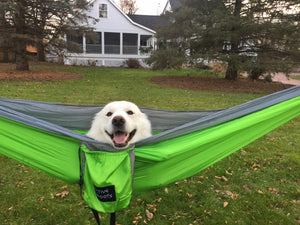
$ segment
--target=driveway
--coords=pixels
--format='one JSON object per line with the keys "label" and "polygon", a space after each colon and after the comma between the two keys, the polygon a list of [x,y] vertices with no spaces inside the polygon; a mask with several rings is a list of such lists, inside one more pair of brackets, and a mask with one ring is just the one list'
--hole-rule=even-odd
{"label": "driveway", "polygon": [[[286,84],[296,85],[300,85],[300,80],[297,80],[286,77],[287,76],[283,73],[275,73],[277,74],[273,75],[272,80],[276,82],[280,82]],[[293,73],[290,75],[296,75],[300,77],[300,73]]]}

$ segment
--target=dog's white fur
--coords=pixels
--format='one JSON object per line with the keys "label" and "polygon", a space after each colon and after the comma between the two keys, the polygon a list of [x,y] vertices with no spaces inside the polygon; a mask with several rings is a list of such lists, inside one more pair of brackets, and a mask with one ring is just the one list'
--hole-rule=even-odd
{"label": "dog's white fur", "polygon": [[90,129],[87,134],[88,137],[92,138],[101,142],[109,143],[116,149],[128,147],[131,143],[134,143],[140,140],[151,136],[151,124],[146,115],[147,114],[142,113],[138,107],[133,103],[125,101],[116,101],[108,104],[99,112],[95,116]]}

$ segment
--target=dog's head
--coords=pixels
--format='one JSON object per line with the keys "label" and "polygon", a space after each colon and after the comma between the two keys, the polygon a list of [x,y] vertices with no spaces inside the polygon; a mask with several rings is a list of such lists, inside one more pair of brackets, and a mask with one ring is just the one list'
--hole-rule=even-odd
{"label": "dog's head", "polygon": [[96,114],[92,124],[91,128],[86,135],[96,140],[110,144],[116,148],[126,148],[129,144],[134,143],[140,140],[151,136],[151,125],[145,114],[141,112],[139,108],[134,104],[130,102],[124,101],[116,101],[108,104],[98,113]]}

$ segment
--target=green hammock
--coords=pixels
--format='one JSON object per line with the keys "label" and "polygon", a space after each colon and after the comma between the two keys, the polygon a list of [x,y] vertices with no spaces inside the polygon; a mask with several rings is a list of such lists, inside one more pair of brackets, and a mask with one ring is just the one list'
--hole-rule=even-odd
{"label": "green hammock", "polygon": [[[206,168],[300,114],[300,85],[228,109],[208,111],[173,111],[141,108],[148,116],[151,121],[153,130],[156,134],[131,146],[135,151],[135,156],[133,188],[134,192],[145,192],[191,176]],[[100,149],[105,152],[115,151],[109,145],[92,140],[83,134],[89,127],[94,114],[104,106],[89,106],[69,105],[23,100],[14,100],[0,97],[0,153],[70,183],[79,183],[81,175],[79,148],[84,145],[89,149]]]}

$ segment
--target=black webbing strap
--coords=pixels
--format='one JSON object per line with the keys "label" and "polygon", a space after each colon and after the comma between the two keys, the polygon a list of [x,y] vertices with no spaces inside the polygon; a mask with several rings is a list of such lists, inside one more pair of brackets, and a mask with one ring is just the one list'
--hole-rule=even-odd
{"label": "black webbing strap", "polygon": [[98,225],[100,225],[100,221],[98,211],[97,211],[93,209],[92,210],[93,214]]}
{"label": "black webbing strap", "polygon": [[79,159],[80,178],[79,183],[78,183],[80,187],[80,195],[82,199],[84,199],[83,196],[83,189],[84,179],[83,179],[85,167],[85,157],[84,153],[81,149],[81,143],[78,151]]}
{"label": "black webbing strap", "polygon": [[[99,215],[98,211],[97,211],[93,209],[92,210],[93,214],[98,225],[100,225],[100,222]],[[111,213],[110,221],[110,225],[115,225],[116,217],[115,211],[114,213]]]}
{"label": "black webbing strap", "polygon": [[110,224],[111,225],[115,225],[116,221],[115,223],[116,219],[116,215],[115,212],[113,213],[111,213]]}

